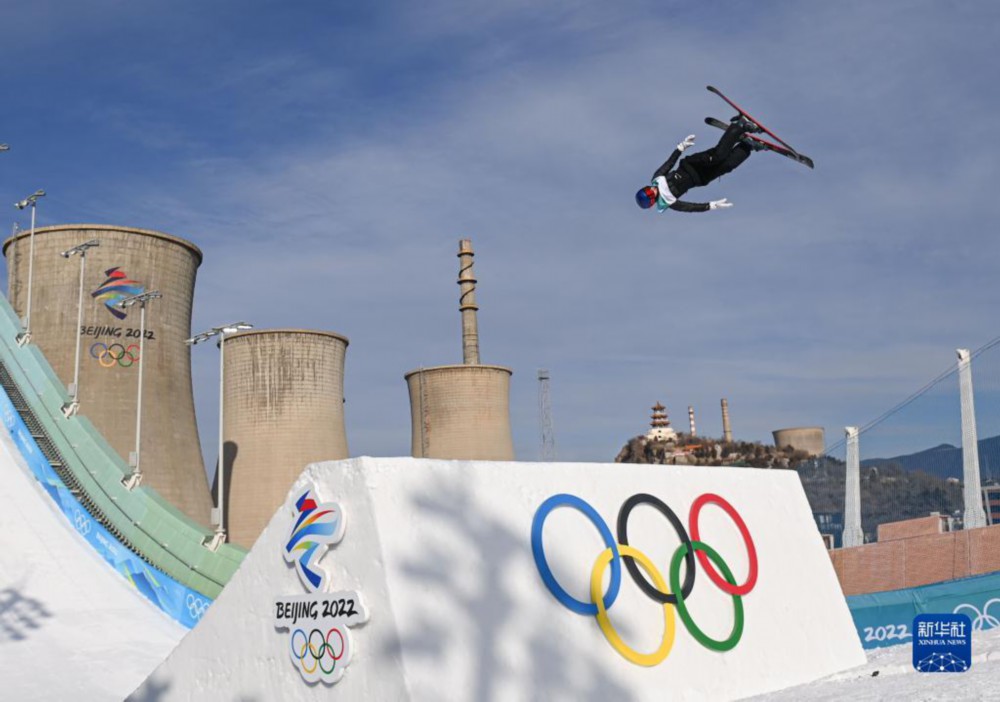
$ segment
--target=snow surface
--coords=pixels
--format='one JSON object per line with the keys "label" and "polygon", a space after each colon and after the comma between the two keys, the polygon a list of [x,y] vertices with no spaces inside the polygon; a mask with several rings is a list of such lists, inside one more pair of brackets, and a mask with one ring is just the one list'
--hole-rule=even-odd
{"label": "snow surface", "polygon": [[185,635],[186,630],[149,602],[95,552],[73,527],[32,475],[5,430],[0,430],[0,699],[20,702],[34,700],[121,700],[157,666]]}
{"label": "snow surface", "polygon": [[921,673],[914,670],[912,663],[912,648],[910,644],[870,650],[867,664],[834,675],[819,681],[748,699],[771,702],[839,702],[843,700],[854,702],[893,700],[907,700],[911,702],[952,702],[968,700],[1000,700],[1000,627],[974,634],[972,642],[973,661],[969,671],[962,673]]}

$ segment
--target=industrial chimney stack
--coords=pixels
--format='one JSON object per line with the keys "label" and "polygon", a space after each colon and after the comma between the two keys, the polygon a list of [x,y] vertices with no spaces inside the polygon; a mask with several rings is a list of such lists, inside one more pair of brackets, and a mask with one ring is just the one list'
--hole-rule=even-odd
{"label": "industrial chimney stack", "polygon": [[511,370],[503,366],[481,365],[475,290],[477,281],[473,273],[473,252],[471,240],[464,239],[459,242],[459,275],[460,295],[459,308],[462,319],[463,364],[422,368],[406,373],[411,409],[411,454],[416,457],[468,460],[514,460],[509,414],[509,387]]}
{"label": "industrial chimney stack", "polygon": [[459,307],[462,319],[463,361],[465,365],[478,365],[480,362],[477,312],[478,308],[475,301],[475,288],[477,281],[472,272],[474,255],[471,240],[463,238],[460,242],[458,256],[460,260],[460,266],[458,283],[461,287],[460,303]]}
{"label": "industrial chimney stack", "polygon": [[732,443],[732,433],[731,429],[728,402],[726,398],[722,398],[721,402],[723,429],[723,441],[726,443]]}

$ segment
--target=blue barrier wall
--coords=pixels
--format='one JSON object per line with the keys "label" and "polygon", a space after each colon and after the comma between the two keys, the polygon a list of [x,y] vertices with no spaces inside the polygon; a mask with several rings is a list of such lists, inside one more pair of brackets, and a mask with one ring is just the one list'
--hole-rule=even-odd
{"label": "blue barrier wall", "polygon": [[864,648],[875,648],[912,642],[912,623],[915,615],[925,613],[964,613],[971,618],[974,632],[1000,626],[1000,572],[899,590],[851,596],[846,598]]}

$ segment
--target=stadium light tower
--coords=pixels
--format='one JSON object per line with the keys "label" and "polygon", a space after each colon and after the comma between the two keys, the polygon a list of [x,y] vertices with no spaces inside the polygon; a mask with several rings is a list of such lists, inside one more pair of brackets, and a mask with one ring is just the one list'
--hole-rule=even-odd
{"label": "stadium light tower", "polygon": [[186,340],[186,343],[192,346],[218,336],[220,353],[219,413],[219,430],[218,460],[216,481],[217,485],[217,501],[218,517],[215,534],[208,546],[210,550],[215,551],[226,541],[225,521],[224,486],[225,481],[224,460],[224,341],[225,335],[251,329],[253,325],[246,322],[237,322],[209,329]]}
{"label": "stadium light tower", "polygon": [[130,458],[132,473],[124,478],[122,482],[130,491],[141,483],[142,477],[140,461],[143,375],[144,361],[145,313],[146,303],[151,300],[161,298],[162,294],[157,291],[148,291],[137,295],[127,297],[118,302],[117,306],[123,310],[138,303],[140,307],[140,326],[138,370],[138,393],[136,419],[135,444],[135,449]]}
{"label": "stadium light tower", "polygon": [[82,323],[82,311],[86,254],[87,250],[99,246],[99,240],[91,240],[61,252],[62,256],[67,259],[79,253],[80,259],[80,270],[78,304],[78,314],[76,334],[75,360],[74,365],[74,378],[69,390],[72,397],[71,402],[63,406],[63,412],[67,418],[76,413],[79,407],[79,377]]}
{"label": "stadium light tower", "polygon": [[31,207],[31,228],[29,238],[29,266],[26,311],[23,323],[23,330],[17,337],[17,343],[22,346],[30,341],[30,321],[32,294],[33,270],[34,234],[36,218],[36,207],[38,198],[46,196],[46,192],[40,189],[31,195],[15,203],[15,207],[20,210]]}

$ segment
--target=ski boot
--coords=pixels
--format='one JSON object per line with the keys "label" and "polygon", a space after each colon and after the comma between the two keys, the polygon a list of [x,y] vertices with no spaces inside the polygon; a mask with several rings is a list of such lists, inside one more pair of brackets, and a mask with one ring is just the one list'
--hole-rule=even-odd
{"label": "ski boot", "polygon": [[762,128],[743,114],[738,114],[730,120],[731,124],[739,125],[746,133],[758,133],[763,131]]}

